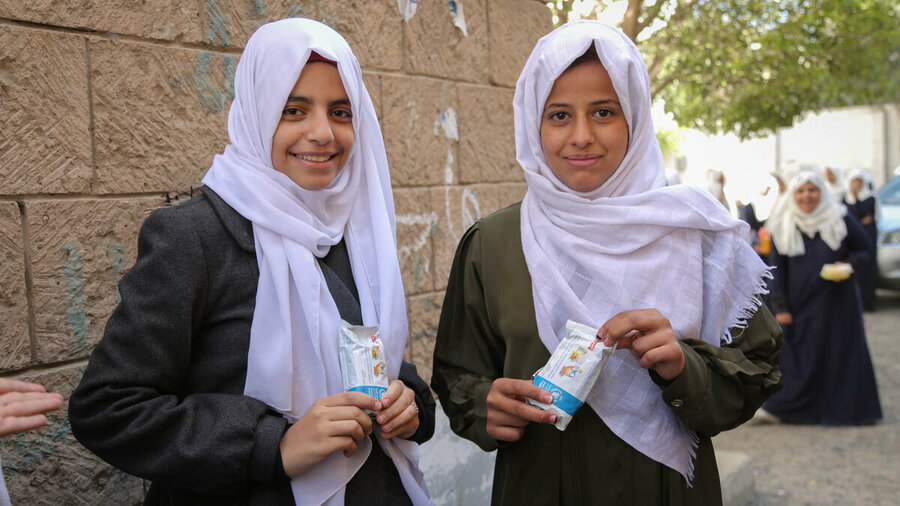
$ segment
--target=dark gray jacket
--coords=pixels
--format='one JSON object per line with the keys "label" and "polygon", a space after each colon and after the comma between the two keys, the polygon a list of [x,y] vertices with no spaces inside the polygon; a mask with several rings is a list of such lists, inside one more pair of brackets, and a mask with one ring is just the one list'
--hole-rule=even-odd
{"label": "dark gray jacket", "polygon": [[[250,335],[258,279],[252,225],[207,187],[202,194],[179,206],[161,209],[151,214],[141,228],[136,265],[120,281],[121,302],[109,320],[102,341],[96,346],[81,382],[70,399],[69,416],[74,435],[86,447],[119,469],[153,482],[145,502],[155,504],[292,504],[289,483],[281,464],[279,442],[287,429],[286,420],[263,402],[243,395]],[[427,386],[405,362],[400,377],[415,392],[420,414],[420,429],[411,439],[420,443],[430,438],[434,428],[434,401]],[[334,294],[342,314],[347,320],[346,294],[357,295],[349,275],[349,290],[340,282],[343,262],[334,270],[321,262],[330,289],[338,288],[345,296]]]}

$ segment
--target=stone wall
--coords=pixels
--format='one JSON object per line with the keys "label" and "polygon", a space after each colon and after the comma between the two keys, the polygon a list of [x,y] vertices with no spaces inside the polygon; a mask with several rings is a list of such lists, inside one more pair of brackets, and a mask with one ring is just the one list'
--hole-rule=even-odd
{"label": "stone wall", "polygon": [[[551,12],[536,0],[463,0],[468,36],[454,26],[446,0],[419,0],[416,15],[404,23],[395,0],[0,0],[0,311],[0,374],[38,382],[67,396],[78,381],[94,344],[101,338],[105,322],[118,300],[116,282],[135,261],[137,232],[150,211],[186,197],[227,141],[226,118],[233,92],[232,79],[241,50],[252,31],[266,21],[289,16],[308,16],[333,26],[347,38],[361,62],[367,86],[380,116],[395,191],[400,259],[407,293],[410,324],[409,357],[429,380],[434,335],[450,264],[458,239],[472,221],[522,198],[526,188],[515,160],[511,103],[516,77],[536,40],[551,28]],[[2,439],[3,469],[14,504],[134,504],[142,498],[145,484],[102,463],[72,438],[64,411],[50,415],[50,423],[42,429]]]}

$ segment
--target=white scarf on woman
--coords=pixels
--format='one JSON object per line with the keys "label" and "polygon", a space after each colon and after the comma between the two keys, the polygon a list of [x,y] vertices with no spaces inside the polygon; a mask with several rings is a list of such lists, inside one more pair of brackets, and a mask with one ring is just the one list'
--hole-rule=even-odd
{"label": "white scarf on woman", "polygon": [[[251,331],[245,394],[266,402],[293,422],[300,418],[316,400],[343,391],[338,349],[339,312],[317,263],[343,237],[346,241],[365,325],[379,325],[391,379],[397,379],[407,337],[406,308],[396,250],[394,210],[385,149],[373,105],[364,86],[360,67],[345,40],[335,30],[315,21],[295,18],[265,24],[249,40],[235,72],[235,98],[230,110],[228,125],[231,143],[217,156],[203,181],[252,224],[260,273]],[[272,138],[287,99],[312,51],[336,63],[351,105],[355,142],[345,166],[328,188],[315,191],[304,190],[271,166]],[[336,452],[291,482],[296,504],[343,504],[345,485],[363,465],[372,448],[367,437],[350,459]],[[396,465],[405,488],[414,504],[430,504],[418,464],[418,448],[415,443],[394,438],[378,441]]]}
{"label": "white scarf on woman", "polygon": [[[731,339],[729,329],[743,326],[760,303],[767,269],[746,241],[748,225],[730,217],[727,210],[701,190],[681,185],[665,187],[664,165],[650,116],[649,78],[638,48],[619,30],[596,21],[581,21],[567,24],[539,40],[518,81],[514,101],[517,159],[524,170],[529,189],[522,204],[521,225],[523,249],[531,277],[539,336],[551,353],[564,335],[567,318],[598,328],[620,311],[655,307],[669,319],[678,338],[697,338],[716,346]],[[562,183],[549,168],[540,145],[541,112],[556,78],[593,43],[619,97],[629,128],[629,148],[615,174],[599,188],[589,193],[574,192]],[[620,350],[608,362],[586,401],[612,431],[636,450],[692,479],[697,435],[686,427],[663,400],[660,389],[627,350]]]}
{"label": "white scarf on woman", "polygon": [[[866,200],[874,195],[872,188],[872,181],[871,176],[866,172],[858,169],[851,172],[848,177],[846,184],[846,189],[845,198],[848,204],[852,205]],[[859,179],[863,184],[855,196],[851,188],[853,181]]]}
{"label": "white scarf on woman", "polygon": [[[805,248],[801,232],[811,238],[819,233],[823,241],[833,250],[837,250],[848,233],[844,219],[847,211],[845,206],[834,201],[823,178],[818,173],[811,171],[801,171],[792,177],[785,192],[780,195],[766,225],[771,235],[775,247],[780,254],[786,256],[801,256],[805,254]],[[811,212],[807,214],[798,206],[793,194],[808,181],[820,189],[819,205]]]}

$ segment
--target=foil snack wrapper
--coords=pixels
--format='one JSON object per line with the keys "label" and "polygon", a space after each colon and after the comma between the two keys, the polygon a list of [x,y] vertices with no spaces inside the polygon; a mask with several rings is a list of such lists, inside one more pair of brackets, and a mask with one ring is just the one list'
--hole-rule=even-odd
{"label": "foil snack wrapper", "polygon": [[339,354],[344,390],[364,393],[380,400],[388,388],[387,365],[384,350],[377,326],[368,327],[352,325],[343,320],[340,327]]}
{"label": "foil snack wrapper", "polygon": [[617,343],[608,348],[597,336],[597,330],[586,325],[569,320],[566,324],[566,335],[557,346],[546,365],[535,373],[532,383],[552,394],[553,404],[545,404],[529,398],[525,400],[530,404],[551,411],[557,415],[556,428],[563,432],[573,416],[582,405],[596,382],[598,376],[609,357],[616,349]]}

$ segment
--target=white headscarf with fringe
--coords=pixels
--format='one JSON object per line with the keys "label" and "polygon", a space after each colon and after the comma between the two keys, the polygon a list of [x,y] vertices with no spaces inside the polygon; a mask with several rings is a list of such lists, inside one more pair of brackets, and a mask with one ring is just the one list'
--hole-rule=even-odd
{"label": "white headscarf with fringe", "polygon": [[[567,318],[598,328],[620,311],[655,308],[668,318],[678,338],[700,339],[716,346],[731,340],[730,329],[743,327],[759,305],[767,269],[747,242],[749,225],[731,217],[726,209],[702,190],[682,185],[665,187],[664,165],[650,115],[649,80],[644,62],[632,41],[618,29],[596,21],[581,21],[565,24],[540,40],[532,53],[518,81],[514,101],[517,159],[524,170],[529,189],[522,204],[521,225],[523,249],[531,277],[539,335],[551,353],[564,335]],[[614,175],[596,190],[585,193],[571,190],[554,175],[543,156],[540,135],[541,112],[555,80],[593,44],[620,100],[629,130],[629,149]],[[614,353],[586,401],[612,431],[639,452],[681,473],[691,483],[698,434],[686,427],[663,400],[660,389],[627,350]]]}
{"label": "white headscarf with fringe", "polygon": [[[845,206],[834,201],[822,176],[812,171],[802,171],[795,174],[789,182],[786,190],[779,198],[766,224],[775,247],[780,254],[786,256],[801,256],[805,254],[805,248],[801,232],[811,238],[819,233],[823,241],[833,250],[837,250],[848,233],[844,219],[847,211]],[[819,203],[812,212],[806,213],[797,204],[793,194],[806,183],[813,183],[820,191]]]}
{"label": "white headscarf with fringe", "polygon": [[[238,64],[235,79],[235,97],[229,113],[228,126],[231,143],[217,156],[203,181],[252,224],[260,275],[251,331],[245,394],[268,403],[292,422],[300,418],[316,400],[343,391],[338,349],[339,312],[317,263],[343,237],[348,248],[354,280],[358,290],[364,325],[378,325],[387,356],[389,379],[397,379],[407,336],[407,317],[396,247],[394,206],[384,146],[374,107],[363,83],[361,69],[345,40],[330,27],[312,20],[295,18],[265,24],[250,38]],[[351,105],[355,142],[344,168],[327,188],[309,192],[272,167],[272,142],[284,105],[312,51],[335,62]],[[296,504],[344,504],[344,487],[364,463],[371,451],[370,438],[364,438],[354,456],[347,458],[336,452],[291,482]],[[430,504],[418,464],[418,444],[397,438],[377,439],[396,466],[403,484],[413,504]]]}
{"label": "white headscarf with fringe", "polygon": [[[872,178],[869,173],[859,169],[851,171],[847,179],[844,197],[849,205],[855,204],[858,202],[862,202],[874,196]],[[863,184],[855,196],[854,195],[851,189],[852,183],[855,180],[860,180]]]}

